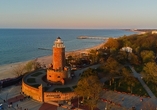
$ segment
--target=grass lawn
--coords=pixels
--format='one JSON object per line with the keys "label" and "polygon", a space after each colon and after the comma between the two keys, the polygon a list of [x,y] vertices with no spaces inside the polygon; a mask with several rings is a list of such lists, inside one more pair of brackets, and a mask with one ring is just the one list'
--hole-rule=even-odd
{"label": "grass lawn", "polygon": [[56,88],[52,91],[54,92],[58,91],[63,92],[71,92],[72,91],[70,87],[66,87],[64,88]]}
{"label": "grass lawn", "polygon": [[121,79],[115,79],[114,84],[113,82],[111,86],[109,85],[109,81],[105,82],[104,88],[111,90],[114,90],[122,92],[131,93],[131,91],[133,95],[134,94],[141,96],[147,96],[148,97],[149,96],[143,87],[138,80],[134,87],[130,87],[130,86],[126,84],[128,83],[121,83],[121,85],[119,85],[120,80],[123,80]]}
{"label": "grass lawn", "polygon": [[32,76],[36,77],[44,73],[41,72],[37,72],[31,75]]}
{"label": "grass lawn", "polygon": [[28,78],[27,81],[29,83],[36,83],[36,82],[35,78]]}

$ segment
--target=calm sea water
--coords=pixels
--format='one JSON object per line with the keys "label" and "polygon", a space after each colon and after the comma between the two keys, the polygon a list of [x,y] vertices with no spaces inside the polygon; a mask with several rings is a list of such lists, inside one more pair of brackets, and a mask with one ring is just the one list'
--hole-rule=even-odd
{"label": "calm sea water", "polygon": [[134,34],[134,32],[127,31],[123,30],[89,30],[85,29],[83,30],[75,29],[77,30],[69,29],[0,29],[0,65],[7,64],[24,61],[40,57],[49,55],[53,54],[51,50],[41,50],[37,48],[40,48],[51,49],[55,39],[59,36],[60,36],[62,40],[63,40],[66,47],[66,51],[70,51],[79,49],[91,47],[99,44],[103,42],[102,40],[85,39],[81,40],[82,39],[77,39],[78,36],[89,36],[114,37],[118,37],[120,36]]}

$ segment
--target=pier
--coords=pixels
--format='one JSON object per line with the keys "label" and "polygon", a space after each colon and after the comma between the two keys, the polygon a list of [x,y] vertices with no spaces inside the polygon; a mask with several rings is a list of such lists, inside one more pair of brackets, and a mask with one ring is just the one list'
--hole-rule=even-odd
{"label": "pier", "polygon": [[42,48],[37,48],[40,50],[48,50],[52,51],[52,49]]}
{"label": "pier", "polygon": [[108,37],[96,37],[84,36],[80,36],[76,38],[79,39],[95,39],[102,40],[106,40],[110,38]]}

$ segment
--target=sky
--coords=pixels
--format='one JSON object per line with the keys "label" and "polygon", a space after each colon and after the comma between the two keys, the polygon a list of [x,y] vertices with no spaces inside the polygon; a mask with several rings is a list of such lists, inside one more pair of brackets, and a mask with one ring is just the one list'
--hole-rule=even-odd
{"label": "sky", "polygon": [[147,29],[157,29],[157,0],[0,0],[0,28],[39,28],[66,29],[127,29],[140,29],[138,28]]}

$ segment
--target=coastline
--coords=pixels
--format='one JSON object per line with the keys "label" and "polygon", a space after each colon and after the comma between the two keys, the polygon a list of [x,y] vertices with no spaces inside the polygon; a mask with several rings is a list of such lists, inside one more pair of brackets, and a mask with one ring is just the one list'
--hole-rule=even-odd
{"label": "coastline", "polygon": [[147,31],[135,29],[131,29],[128,31],[135,32],[137,33],[135,34],[142,35],[140,34],[145,34]]}
{"label": "coastline", "polygon": [[[12,72],[12,70],[20,65],[24,65],[28,62],[32,60],[28,60],[29,61],[18,62],[9,64],[1,65],[0,68],[0,80],[8,78],[14,78],[15,76]],[[65,56],[69,56],[70,55],[83,53],[87,52],[92,49],[98,49],[103,46],[106,42],[108,40],[104,40],[104,42],[98,45],[96,45],[92,47],[80,49],[79,50],[69,51],[65,52]],[[52,63],[52,55],[48,55],[50,56],[45,56],[37,58],[37,62],[38,62],[42,65],[48,65]],[[31,59],[33,60],[35,59]]]}

